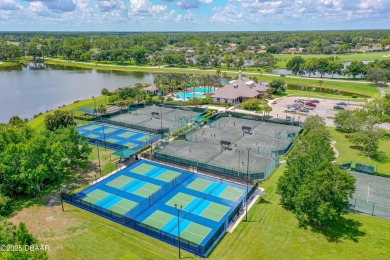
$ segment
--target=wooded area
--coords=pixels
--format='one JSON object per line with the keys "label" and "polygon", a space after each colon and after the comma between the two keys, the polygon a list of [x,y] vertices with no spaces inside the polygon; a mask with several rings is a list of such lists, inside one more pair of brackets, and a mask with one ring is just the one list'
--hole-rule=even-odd
{"label": "wooded area", "polygon": [[62,57],[68,60],[82,61],[111,62],[119,64],[135,64],[192,66],[237,67],[256,67],[273,66],[277,62],[272,54],[288,53],[295,54],[344,54],[348,53],[384,51],[390,49],[390,32],[385,30],[376,30],[374,31],[339,31],[317,32],[215,32],[193,33],[99,33],[63,33],[46,32],[34,33],[27,32],[9,33],[0,33],[0,60],[5,61],[18,59],[26,55],[31,56],[34,60],[49,57]]}

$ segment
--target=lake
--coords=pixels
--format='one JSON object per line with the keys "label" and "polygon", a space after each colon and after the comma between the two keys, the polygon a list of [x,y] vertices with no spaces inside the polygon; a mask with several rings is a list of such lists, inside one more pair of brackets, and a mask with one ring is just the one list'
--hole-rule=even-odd
{"label": "lake", "polygon": [[153,83],[154,74],[139,72],[131,72],[109,71],[85,69],[59,65],[42,65],[36,66],[32,64],[26,64],[0,70],[0,122],[7,122],[12,116],[17,115],[22,118],[32,119],[35,114],[57,108],[65,104],[70,104],[77,100],[85,99],[101,95],[101,89],[106,88],[111,91],[120,87],[131,86],[138,82],[143,83]]}

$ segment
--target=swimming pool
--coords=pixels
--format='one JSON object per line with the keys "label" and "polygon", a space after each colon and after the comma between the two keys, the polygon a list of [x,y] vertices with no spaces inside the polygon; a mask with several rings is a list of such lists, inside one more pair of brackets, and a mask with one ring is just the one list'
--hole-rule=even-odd
{"label": "swimming pool", "polygon": [[187,93],[181,92],[177,92],[176,94],[175,92],[175,96],[174,99],[177,100],[182,100],[186,99],[187,100],[195,97],[196,98],[202,98],[206,97],[201,93],[195,92],[196,93],[192,92],[185,92]]}
{"label": "swimming pool", "polygon": [[197,87],[195,88],[189,88],[186,93],[182,92],[176,92],[175,95],[174,100],[178,100],[181,101],[185,99],[187,100],[191,98],[205,98],[205,94],[214,92],[214,88],[210,87],[211,88],[205,87]]}
{"label": "swimming pool", "polygon": [[189,89],[188,90],[189,93],[191,89],[192,92],[205,93],[210,93],[214,91],[214,88],[212,87],[209,88],[205,87],[198,87]]}

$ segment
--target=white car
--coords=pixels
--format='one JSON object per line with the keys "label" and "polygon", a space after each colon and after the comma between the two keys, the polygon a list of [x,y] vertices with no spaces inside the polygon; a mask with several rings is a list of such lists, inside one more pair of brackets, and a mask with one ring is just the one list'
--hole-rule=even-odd
{"label": "white car", "polygon": [[286,108],[285,111],[288,112],[295,112],[295,108],[293,107],[289,107],[291,108]]}

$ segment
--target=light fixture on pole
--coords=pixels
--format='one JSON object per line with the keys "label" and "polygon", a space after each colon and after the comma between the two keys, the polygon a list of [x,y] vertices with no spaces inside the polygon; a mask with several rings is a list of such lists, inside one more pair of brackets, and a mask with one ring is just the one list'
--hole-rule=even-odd
{"label": "light fixture on pole", "polygon": [[178,251],[179,259],[181,258],[180,243],[180,211],[181,211],[183,207],[182,205],[178,206],[178,204],[175,204],[175,208],[177,209],[178,219]]}
{"label": "light fixture on pole", "polygon": [[[97,149],[98,157],[99,168],[100,176],[102,175],[101,163],[100,156],[99,145],[96,145]],[[97,114],[96,103],[95,97],[94,96],[92,97],[94,102],[95,108],[95,115]]]}
{"label": "light fixture on pole", "polygon": [[247,189],[245,202],[246,208],[246,214],[245,221],[247,221],[248,209],[248,201],[249,185],[248,187],[249,183],[249,156],[251,148],[249,148],[247,147],[248,156],[247,157],[247,178],[246,183]]}

